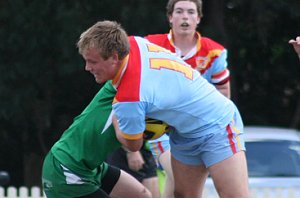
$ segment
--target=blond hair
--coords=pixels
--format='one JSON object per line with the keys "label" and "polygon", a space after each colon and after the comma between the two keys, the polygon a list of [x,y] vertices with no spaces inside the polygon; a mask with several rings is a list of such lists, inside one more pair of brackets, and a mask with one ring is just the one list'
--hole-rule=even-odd
{"label": "blond hair", "polygon": [[99,53],[101,57],[105,60],[112,56],[114,52],[117,52],[119,59],[123,59],[129,52],[130,47],[127,34],[120,24],[114,21],[110,21],[104,20],[106,21],[100,21],[95,24],[82,33],[78,42],[77,41],[77,46],[80,54],[83,55],[87,49],[91,48],[95,48]]}

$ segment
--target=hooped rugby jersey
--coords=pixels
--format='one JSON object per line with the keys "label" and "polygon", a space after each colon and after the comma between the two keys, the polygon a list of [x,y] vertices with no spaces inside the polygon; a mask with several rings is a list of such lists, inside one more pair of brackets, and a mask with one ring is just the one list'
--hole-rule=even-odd
{"label": "hooped rugby jersey", "polygon": [[227,68],[228,63],[227,62],[227,50],[223,46],[216,42],[206,37],[201,37],[200,33],[196,32],[197,40],[197,44],[189,53],[182,57],[180,49],[175,46],[173,40],[173,35],[171,29],[168,34],[159,34],[149,35],[145,37],[149,41],[165,48],[176,54],[177,56],[181,57],[196,70],[200,71],[201,75],[205,78],[211,83],[215,85],[220,85],[224,84],[229,81],[230,76],[230,72]]}
{"label": "hooped rugby jersey", "polygon": [[130,52],[117,76],[113,80],[113,84],[117,91],[113,104],[113,108],[118,120],[120,129],[124,132],[123,136],[127,139],[140,139],[145,128],[145,117],[161,120],[172,126],[184,136],[189,137],[199,137],[208,133],[208,130],[214,128],[224,128],[231,120],[235,110],[234,104],[203,78],[200,73],[185,62],[169,51],[140,37],[129,37],[130,45]]}

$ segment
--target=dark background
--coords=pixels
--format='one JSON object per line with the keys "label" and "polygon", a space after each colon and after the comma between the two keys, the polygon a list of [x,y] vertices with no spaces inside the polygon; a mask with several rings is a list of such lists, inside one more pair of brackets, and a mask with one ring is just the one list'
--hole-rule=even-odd
{"label": "dark background", "polygon": [[[130,35],[138,35],[142,36],[154,33],[164,33],[169,31],[165,13],[166,0],[8,0],[0,0],[0,170],[7,170],[11,176],[11,185],[18,186],[27,186],[40,185],[40,174],[43,157],[53,144],[72,121],[73,117],[81,112],[101,86],[96,84],[93,76],[84,71],[84,62],[78,53],[75,45],[81,33],[97,21],[105,19],[119,21]],[[300,0],[204,0],[204,16],[199,26],[199,30],[203,36],[209,37],[224,45],[229,51],[229,68],[231,72],[232,94],[232,100],[236,103],[240,110],[246,125],[265,125],[300,128],[300,62],[288,40],[300,34]]]}

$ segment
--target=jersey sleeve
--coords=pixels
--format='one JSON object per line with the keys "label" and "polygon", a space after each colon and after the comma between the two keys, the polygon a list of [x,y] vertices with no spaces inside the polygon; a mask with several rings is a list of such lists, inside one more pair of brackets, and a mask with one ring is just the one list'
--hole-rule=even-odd
{"label": "jersey sleeve", "polygon": [[213,84],[220,85],[224,84],[229,81],[230,73],[227,67],[228,66],[227,57],[227,51],[225,48],[220,55],[214,60],[212,64],[212,68],[214,68],[211,78],[211,81]]}
{"label": "jersey sleeve", "polygon": [[145,129],[145,112],[143,107],[143,103],[139,102],[120,102],[113,104],[113,108],[114,112],[118,119],[119,129],[123,132],[122,135],[125,139],[133,140],[141,138]]}

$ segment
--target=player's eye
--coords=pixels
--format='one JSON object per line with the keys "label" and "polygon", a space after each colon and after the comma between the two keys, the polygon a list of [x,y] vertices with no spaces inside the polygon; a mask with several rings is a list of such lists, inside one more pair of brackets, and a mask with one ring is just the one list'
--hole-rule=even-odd
{"label": "player's eye", "polygon": [[191,14],[192,15],[196,13],[196,11],[194,10],[188,10],[188,14]]}
{"label": "player's eye", "polygon": [[180,14],[183,13],[183,10],[179,9],[177,9],[174,11],[176,14]]}

